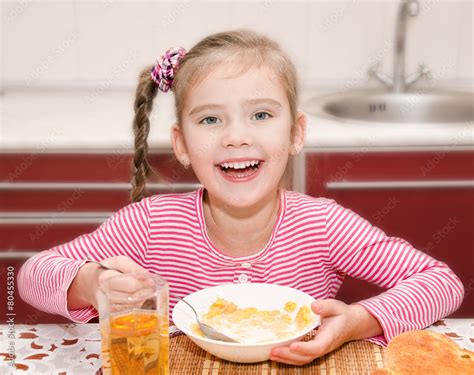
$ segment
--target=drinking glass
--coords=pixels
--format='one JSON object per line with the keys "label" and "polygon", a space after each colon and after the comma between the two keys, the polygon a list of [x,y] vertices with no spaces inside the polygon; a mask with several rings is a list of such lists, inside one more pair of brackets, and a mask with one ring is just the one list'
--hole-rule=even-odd
{"label": "drinking glass", "polygon": [[169,293],[168,282],[158,275],[145,272],[118,275],[108,279],[100,285],[98,293],[98,301],[100,328],[102,341],[101,351],[102,355],[102,368],[103,374],[169,375],[169,357],[168,315]]}

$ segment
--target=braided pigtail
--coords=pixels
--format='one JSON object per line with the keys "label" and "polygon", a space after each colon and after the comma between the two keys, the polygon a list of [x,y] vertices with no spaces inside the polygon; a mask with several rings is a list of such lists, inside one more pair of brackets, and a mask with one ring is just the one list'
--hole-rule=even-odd
{"label": "braided pigtail", "polygon": [[139,202],[146,194],[146,181],[151,172],[154,172],[147,159],[148,149],[148,142],[147,140],[150,128],[150,121],[149,117],[153,106],[153,100],[157,94],[158,88],[156,84],[150,77],[151,66],[141,72],[135,98],[134,107],[135,114],[133,122],[133,129],[135,137],[134,144],[134,155],[132,163],[132,188],[130,196],[131,202]]}
{"label": "braided pigtail", "polygon": [[133,173],[132,178],[132,188],[130,197],[132,202],[139,202],[146,194],[146,181],[151,171],[155,174],[147,159],[148,147],[147,140],[150,128],[150,121],[149,117],[153,106],[153,100],[157,94],[158,89],[164,93],[172,89],[175,75],[179,68],[180,62],[186,53],[185,49],[180,47],[174,47],[169,49],[160,57],[155,65],[142,71],[140,75],[139,82],[136,92],[134,107],[135,113],[133,124],[133,128],[135,136],[134,149],[134,156],[132,164]]}

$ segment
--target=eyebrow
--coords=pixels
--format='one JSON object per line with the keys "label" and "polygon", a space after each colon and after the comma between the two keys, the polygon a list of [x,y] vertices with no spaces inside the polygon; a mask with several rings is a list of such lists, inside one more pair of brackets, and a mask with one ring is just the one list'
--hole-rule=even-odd
{"label": "eyebrow", "polygon": [[[246,105],[265,104],[269,104],[276,107],[282,107],[281,103],[274,99],[268,98],[260,98],[256,99],[250,99],[246,101],[245,102]],[[205,104],[207,105],[203,105],[196,107],[189,112],[189,116],[203,111],[209,109],[217,109],[222,108],[222,106],[217,104]]]}

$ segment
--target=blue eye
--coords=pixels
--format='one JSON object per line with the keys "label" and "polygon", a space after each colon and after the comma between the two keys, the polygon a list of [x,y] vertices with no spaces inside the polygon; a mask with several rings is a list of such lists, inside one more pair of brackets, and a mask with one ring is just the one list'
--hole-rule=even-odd
{"label": "blue eye", "polygon": [[267,118],[267,117],[263,117],[260,115],[267,115],[269,119],[270,116],[271,117],[272,117],[269,113],[265,112],[259,112],[254,115],[257,120],[266,120]]}
{"label": "blue eye", "polygon": [[212,125],[217,123],[216,120],[217,122],[217,117],[211,116],[207,116],[209,117],[206,117],[199,122],[199,124],[202,124],[204,120],[212,119],[212,121],[210,122],[205,123],[208,125]]}

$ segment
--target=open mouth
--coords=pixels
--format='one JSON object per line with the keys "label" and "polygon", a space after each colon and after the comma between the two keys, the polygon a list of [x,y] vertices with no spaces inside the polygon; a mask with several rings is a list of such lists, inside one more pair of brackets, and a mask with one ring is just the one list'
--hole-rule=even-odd
{"label": "open mouth", "polygon": [[263,163],[263,161],[259,160],[252,160],[254,161],[240,162],[219,164],[218,166],[225,175],[235,178],[245,178],[250,176],[256,173]]}

